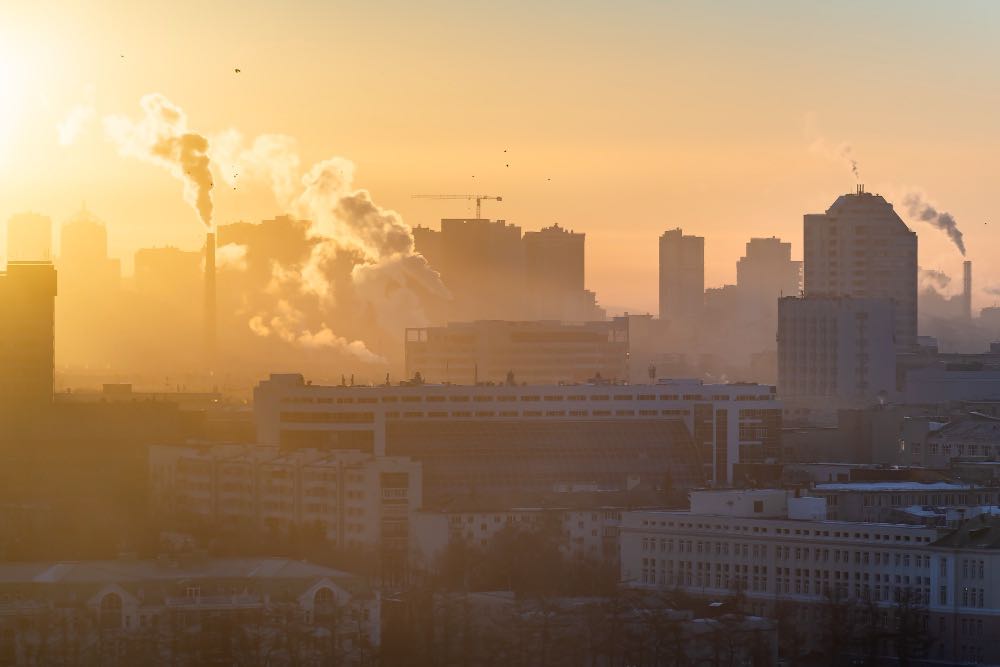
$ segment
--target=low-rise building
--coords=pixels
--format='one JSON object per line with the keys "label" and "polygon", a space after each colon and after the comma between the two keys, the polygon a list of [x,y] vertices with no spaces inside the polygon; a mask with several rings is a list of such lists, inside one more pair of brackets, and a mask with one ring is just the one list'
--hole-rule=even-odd
{"label": "low-rise building", "polygon": [[[621,531],[621,579],[630,585],[650,589],[674,589],[709,598],[736,596],[752,614],[773,615],[792,607],[799,623],[822,629],[832,606],[868,610],[868,621],[879,631],[898,629],[904,620],[929,657],[954,664],[959,661],[997,663],[1000,659],[1000,643],[993,639],[1000,630],[1000,590],[993,579],[1000,570],[1000,520],[984,514],[963,523],[956,531],[943,531],[932,527],[804,518],[770,517],[752,497],[749,505],[735,495],[743,492],[705,491],[713,496],[699,506],[711,508],[711,514],[691,511],[641,511],[624,513]],[[788,502],[790,508],[800,501],[781,490],[757,492],[777,496],[773,503]],[[806,639],[817,642],[824,632],[810,632]],[[876,645],[878,651],[891,651],[889,647]]]}
{"label": "low-rise building", "polygon": [[889,509],[913,506],[972,506],[993,505],[1000,501],[1000,489],[948,481],[926,482],[904,481],[875,481],[871,482],[817,483],[810,493],[827,500],[829,518],[844,521],[878,522],[887,520],[883,514]]}
{"label": "low-rise building", "polygon": [[280,665],[300,660],[313,664],[358,664],[380,644],[380,597],[361,577],[302,561],[279,558],[210,558],[191,554],[154,560],[121,559],[112,561],[0,563],[0,660],[5,664],[209,664],[260,664],[261,655],[271,655]]}

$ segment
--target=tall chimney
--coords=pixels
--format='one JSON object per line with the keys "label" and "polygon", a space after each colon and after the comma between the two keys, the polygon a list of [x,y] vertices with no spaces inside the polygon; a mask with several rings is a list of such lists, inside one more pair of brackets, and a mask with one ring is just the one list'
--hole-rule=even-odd
{"label": "tall chimney", "polygon": [[972,297],[972,265],[970,260],[964,261],[963,288],[963,315],[966,320],[971,320],[972,316],[972,307],[971,303]]}
{"label": "tall chimney", "polygon": [[216,324],[217,320],[216,309],[216,237],[214,232],[209,232],[206,237],[206,243],[204,269],[204,340],[206,360],[211,365],[214,361],[216,346]]}

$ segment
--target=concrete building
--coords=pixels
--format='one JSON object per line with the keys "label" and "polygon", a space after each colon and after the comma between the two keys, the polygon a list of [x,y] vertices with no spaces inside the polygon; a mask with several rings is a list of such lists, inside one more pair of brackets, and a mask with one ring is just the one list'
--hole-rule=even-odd
{"label": "concrete building", "polygon": [[906,225],[886,200],[879,195],[865,192],[860,185],[857,192],[840,196],[824,214],[805,214],[804,219],[804,296],[849,297],[865,299],[888,298],[895,302],[895,344],[902,350],[913,348],[917,341],[917,236]]}
{"label": "concrete building", "polygon": [[276,447],[252,445],[220,445],[186,446],[153,446],[150,451],[150,477],[155,510],[161,517],[198,518],[222,529],[248,528],[283,537],[293,529],[314,529],[336,548],[371,550],[386,559],[396,559],[403,566],[411,542],[411,514],[422,505],[422,479],[419,463],[399,457],[375,457],[357,452],[301,450],[282,452]]}
{"label": "concrete building", "polygon": [[704,275],[704,237],[684,235],[682,229],[678,228],[663,233],[659,240],[659,316],[661,320],[680,321],[690,322],[693,327],[703,313],[705,284]]}
{"label": "concrete building", "polygon": [[313,664],[360,664],[381,642],[380,596],[361,577],[307,562],[276,558],[211,558],[193,553],[150,560],[130,558],[108,561],[0,563],[0,660],[5,664],[166,664],[259,663],[257,651],[268,652],[269,661],[284,664],[300,660]]}
{"label": "concrete building", "polygon": [[532,317],[575,321],[603,318],[603,313],[597,308],[595,295],[585,289],[585,234],[571,231],[556,224],[536,232],[525,232],[523,238],[527,294],[535,313]]}
{"label": "concrete building", "polygon": [[829,519],[846,521],[875,522],[886,522],[886,510],[914,506],[974,506],[995,505],[1000,498],[1000,492],[996,489],[948,481],[928,482],[900,481],[877,481],[873,482],[841,482],[816,484],[810,493],[815,496],[826,500]]}
{"label": "concrete building", "polygon": [[[913,624],[926,642],[928,657],[941,662],[1000,662],[1000,643],[994,639],[1000,629],[1000,593],[992,574],[1000,571],[1000,520],[983,514],[950,533],[924,526],[867,523],[801,518],[765,516],[766,498],[750,499],[752,503],[730,502],[735,492],[718,491],[703,507],[704,511],[641,511],[624,513],[621,534],[621,579],[638,588],[680,590],[712,600],[740,591],[747,612],[766,616],[776,614],[779,605],[789,608],[804,627],[824,627],[830,604],[869,605],[877,612],[868,622],[878,628],[893,628],[907,612],[920,614]],[[783,496],[791,509],[802,499],[788,498],[787,491],[771,491],[779,505]],[[820,633],[806,633],[806,641],[820,641]],[[891,647],[881,646],[879,650],[892,655]]]}
{"label": "concrete building", "polygon": [[[253,402],[259,442],[292,447],[359,449],[382,455],[410,456],[418,460],[444,448],[454,453],[456,464],[483,446],[476,459],[486,475],[503,471],[511,485],[534,484],[551,489],[558,482],[597,481],[619,487],[635,472],[670,474],[676,487],[686,486],[703,475],[690,467],[691,447],[703,466],[704,477],[718,484],[730,482],[734,463],[769,460],[780,455],[781,409],[772,387],[753,384],[705,384],[696,380],[663,380],[650,385],[598,384],[511,386],[457,386],[427,385],[356,387],[308,385],[301,375],[273,375],[255,387]],[[448,473],[457,484],[464,477],[460,468]],[[433,476],[427,465],[442,458],[425,461],[424,477]],[[553,457],[544,466],[536,457]]]}
{"label": "concrete building", "polygon": [[435,383],[475,384],[479,382],[504,382],[510,372],[517,383],[540,384],[581,383],[599,377],[610,381],[624,380],[629,377],[629,334],[627,321],[603,321],[574,324],[551,321],[512,322],[495,320],[466,323],[451,323],[443,327],[410,328],[405,331],[405,365],[407,378],[419,372],[425,381]]}
{"label": "concrete building", "polygon": [[20,213],[12,216],[7,223],[7,262],[48,262],[52,260],[52,223],[49,217],[34,213]]}
{"label": "concrete building", "polygon": [[761,306],[769,306],[776,309],[775,304],[779,298],[787,296],[798,296],[800,291],[802,262],[791,260],[791,243],[782,241],[774,236],[769,238],[752,238],[746,245],[746,254],[737,261],[737,286],[743,298]]}
{"label": "concrete building", "polygon": [[548,527],[563,535],[562,548],[564,555],[611,562],[618,562],[618,533],[624,508],[618,507],[570,508],[547,507],[543,508],[510,508],[491,511],[479,510],[420,511],[414,517],[415,554],[423,563],[430,564],[450,543],[461,541],[468,545],[482,549],[487,548],[500,533],[509,530],[539,530]]}
{"label": "concrete building", "polygon": [[5,273],[0,273],[0,416],[29,416],[39,409],[51,404],[53,391],[56,278],[56,271],[50,262],[10,262]]}
{"label": "concrete building", "polygon": [[891,300],[883,298],[844,298],[833,296],[807,296],[802,298],[788,297],[779,300],[778,333],[778,389],[784,400],[820,404],[829,408],[865,406],[880,398],[890,398],[896,392],[896,367],[893,334],[895,326],[895,306]]}
{"label": "concrete building", "polygon": [[106,226],[84,208],[75,216],[64,224],[60,230],[60,251],[58,261],[58,267],[66,284],[70,289],[82,291],[88,294],[96,294],[119,288],[121,273],[120,261],[108,257],[108,240]]}

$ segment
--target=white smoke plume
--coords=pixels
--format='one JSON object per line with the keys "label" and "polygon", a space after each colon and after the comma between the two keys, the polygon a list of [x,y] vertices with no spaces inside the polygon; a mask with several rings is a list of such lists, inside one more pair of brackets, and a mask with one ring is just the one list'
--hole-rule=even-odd
{"label": "white smoke plume", "polygon": [[84,129],[96,117],[95,98],[95,89],[92,85],[85,88],[85,101],[74,105],[57,125],[57,132],[60,145],[67,146],[72,145]]}
{"label": "white smoke plume", "polygon": [[316,331],[303,330],[301,324],[305,318],[303,314],[286,301],[280,299],[274,313],[266,315],[262,314],[255,315],[249,320],[248,325],[252,332],[261,337],[275,336],[286,342],[309,348],[328,348],[345,352],[366,363],[383,365],[387,363],[384,358],[370,351],[362,340],[350,341],[335,334],[324,324]]}
{"label": "white smoke plume", "polygon": [[921,193],[914,191],[910,191],[905,196],[902,201],[909,217],[913,219],[928,223],[945,232],[964,257],[966,250],[962,233],[959,229],[953,216],[947,212],[939,211],[933,206],[927,202]]}
{"label": "white smoke plume", "polygon": [[228,243],[217,248],[216,253],[216,265],[219,270],[226,270],[245,271],[247,268],[247,246],[234,243]]}
{"label": "white smoke plume", "polygon": [[224,180],[230,187],[237,189],[241,180],[263,180],[269,184],[280,206],[286,209],[290,208],[299,187],[298,178],[300,163],[295,139],[289,136],[273,134],[260,135],[248,146],[244,145],[244,137],[238,130],[230,129],[211,136],[209,155]]}
{"label": "white smoke plume", "polygon": [[811,113],[806,116],[804,124],[804,134],[810,151],[831,160],[840,161],[850,169],[856,181],[860,183],[860,174],[858,161],[855,156],[853,146],[846,142],[834,143],[829,142],[819,131],[816,116]]}
{"label": "white smoke plume", "polygon": [[138,158],[159,165],[183,182],[185,199],[194,207],[207,227],[212,225],[213,204],[211,193],[213,185],[210,160],[208,154],[209,144],[206,137],[188,130],[186,114],[163,95],[155,93],[144,96],[140,102],[143,112],[142,118],[136,122],[127,117],[118,115],[106,117],[104,121],[105,132],[117,145],[121,154]]}

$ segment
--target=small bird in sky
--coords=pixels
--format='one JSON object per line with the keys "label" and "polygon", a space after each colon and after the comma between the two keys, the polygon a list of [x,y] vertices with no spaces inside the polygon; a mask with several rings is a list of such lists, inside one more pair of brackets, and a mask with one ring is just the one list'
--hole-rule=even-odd
{"label": "small bird in sky", "polygon": [[241,69],[239,68],[234,68],[234,72],[237,74],[239,74],[241,71]]}

